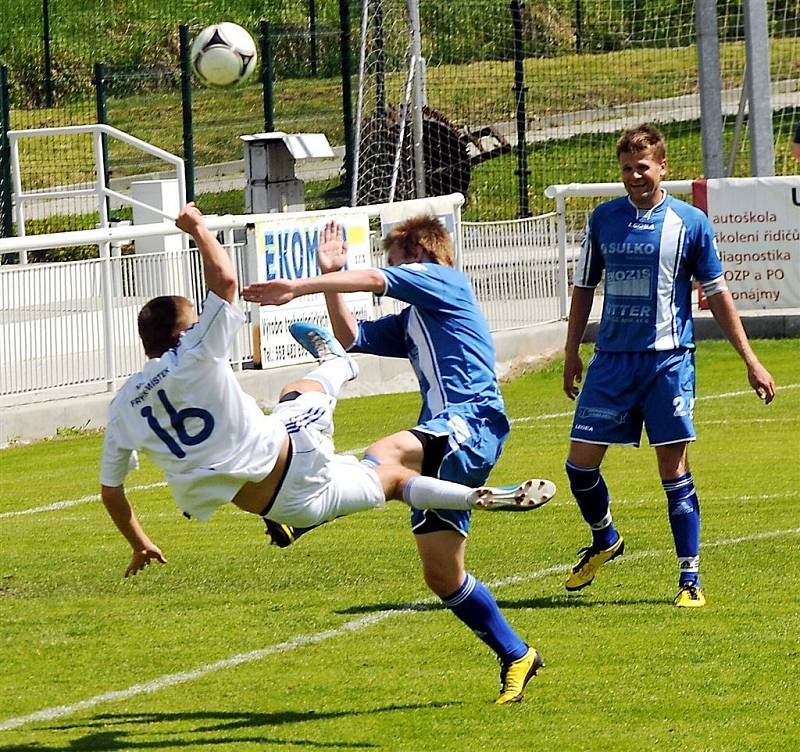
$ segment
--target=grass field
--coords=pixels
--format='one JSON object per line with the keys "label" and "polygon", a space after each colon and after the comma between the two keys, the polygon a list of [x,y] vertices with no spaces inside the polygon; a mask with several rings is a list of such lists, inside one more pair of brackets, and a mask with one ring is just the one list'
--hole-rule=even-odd
{"label": "grass field", "polygon": [[[582,594],[566,595],[561,575],[587,536],[562,474],[571,405],[561,392],[559,362],[504,386],[513,433],[492,480],[501,484],[531,474],[554,478],[561,488],[554,502],[527,515],[475,514],[468,568],[491,586],[512,624],[544,654],[547,663],[520,706],[495,707],[498,669],[488,649],[430,597],[421,580],[402,505],[338,520],[283,551],[265,546],[259,521],[233,509],[220,511],[208,525],[185,521],[169,498],[157,469],[147,464],[129,478],[130,494],[145,526],[170,561],[124,581],[128,550],[95,497],[100,435],[81,435],[0,451],[0,749],[7,752],[73,750],[435,750],[679,751],[796,750],[800,729],[797,711],[800,616],[797,582],[800,560],[798,436],[800,413],[797,339],[754,343],[782,389],[766,409],[751,393],[738,357],[725,343],[701,342],[698,355],[697,444],[690,453],[703,509],[702,570],[709,606],[697,612],[678,612],[669,604],[676,588],[676,565],[653,454],[649,449],[612,449],[605,465],[616,521],[626,537],[626,554]],[[369,439],[411,424],[418,400],[407,394],[341,401],[336,440],[341,450],[361,448]]]}

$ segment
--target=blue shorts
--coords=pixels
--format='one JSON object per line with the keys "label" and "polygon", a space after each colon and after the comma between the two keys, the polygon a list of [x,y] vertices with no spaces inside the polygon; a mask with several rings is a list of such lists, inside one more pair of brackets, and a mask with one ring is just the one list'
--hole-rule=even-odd
{"label": "blue shorts", "polygon": [[570,438],[575,441],[603,445],[620,444],[639,445],[643,423],[646,429],[650,445],[655,446],[695,440],[696,436],[692,418],[695,396],[694,350],[680,350],[635,352],[596,352],[590,361],[577,403]]}
{"label": "blue shorts", "polygon": [[[474,487],[484,485],[497,461],[510,431],[510,426],[506,417],[502,412],[493,411],[488,415],[458,410],[448,410],[416,426],[413,430],[434,436],[447,438],[442,457],[436,473],[439,478]],[[411,518],[412,531],[416,534],[445,530],[453,530],[466,537],[469,531],[471,513],[452,510],[420,510],[412,509]]]}

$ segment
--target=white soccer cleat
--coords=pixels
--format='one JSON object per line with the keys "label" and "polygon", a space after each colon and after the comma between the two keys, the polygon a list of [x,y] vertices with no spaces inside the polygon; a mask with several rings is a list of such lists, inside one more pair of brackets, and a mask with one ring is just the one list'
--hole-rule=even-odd
{"label": "white soccer cleat", "polygon": [[556,486],[552,481],[543,479],[530,479],[517,486],[511,486],[493,487],[487,486],[475,489],[470,500],[473,508],[489,511],[529,511],[541,507],[553,497],[556,491]]}

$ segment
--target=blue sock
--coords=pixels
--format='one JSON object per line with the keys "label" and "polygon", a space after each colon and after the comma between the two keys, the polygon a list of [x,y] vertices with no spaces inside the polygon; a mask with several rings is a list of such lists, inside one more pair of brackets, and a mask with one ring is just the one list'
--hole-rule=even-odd
{"label": "blue sock", "polygon": [[491,592],[471,574],[467,573],[466,577],[459,589],[441,601],[505,662],[517,660],[526,654],[528,647],[513,630],[501,612]]}
{"label": "blue sock", "polygon": [[661,481],[667,497],[669,519],[677,554],[680,574],[679,585],[693,583],[699,586],[699,550],[700,508],[691,473],[687,472],[679,478]]}
{"label": "blue sock", "polygon": [[580,467],[567,461],[565,467],[570,483],[571,490],[577,502],[584,519],[589,525],[592,532],[593,546],[602,549],[606,549],[612,546],[620,537],[612,522],[609,493],[599,467]]}

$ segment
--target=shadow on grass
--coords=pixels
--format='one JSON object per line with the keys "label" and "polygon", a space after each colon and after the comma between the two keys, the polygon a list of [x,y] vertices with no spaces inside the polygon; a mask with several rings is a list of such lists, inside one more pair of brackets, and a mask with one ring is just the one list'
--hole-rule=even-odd
{"label": "shadow on grass", "polygon": [[[657,598],[645,599],[639,598],[635,599],[623,597],[588,600],[586,596],[560,594],[551,596],[526,599],[497,599],[498,606],[503,610],[526,609],[582,608],[592,607],[636,605],[663,605],[669,601]],[[376,613],[384,611],[396,611],[401,612],[416,611],[420,612],[441,610],[445,610],[445,606],[440,603],[372,603],[334,610],[339,614],[355,614]]]}
{"label": "shadow on grass", "polygon": [[[32,743],[2,746],[3,752],[72,752],[86,750],[153,750],[191,746],[224,748],[245,743],[254,743],[265,749],[269,745],[299,748],[314,748],[327,749],[346,748],[371,749],[382,745],[368,742],[342,741],[320,741],[304,738],[285,739],[270,737],[267,732],[282,725],[398,711],[440,708],[454,703],[426,703],[422,704],[390,705],[369,710],[348,710],[324,712],[310,711],[301,712],[289,711],[266,713],[200,711],[181,713],[110,713],[98,715],[86,721],[42,727],[46,731],[86,731],[85,735],[64,743],[48,744]],[[150,725],[165,723],[191,724],[191,730],[168,731],[151,730]],[[138,738],[144,734],[162,736],[161,740],[146,740]],[[248,730],[252,735],[226,735],[225,732]],[[147,727],[146,731],[137,730],[139,726]]]}

